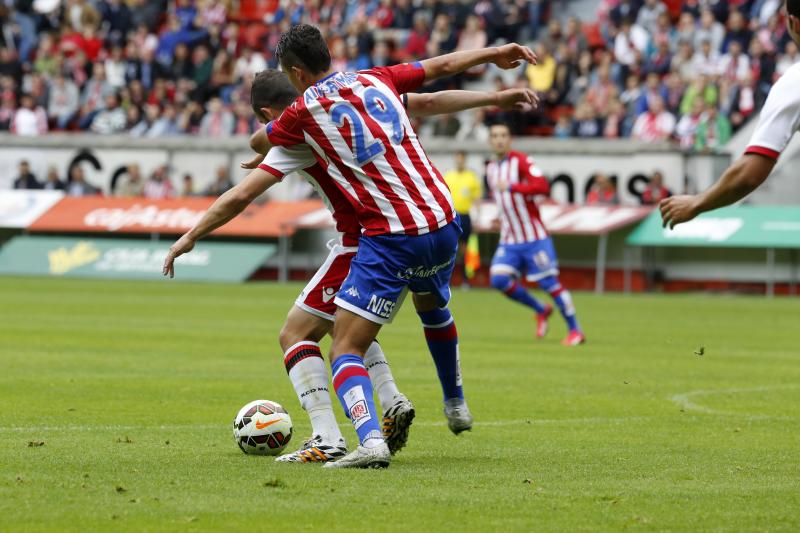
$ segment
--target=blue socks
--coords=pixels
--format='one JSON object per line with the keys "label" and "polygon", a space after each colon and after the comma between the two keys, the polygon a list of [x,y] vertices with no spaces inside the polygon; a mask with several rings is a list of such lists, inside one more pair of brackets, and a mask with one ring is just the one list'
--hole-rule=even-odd
{"label": "blue socks", "polygon": [[438,376],[443,390],[444,400],[464,398],[460,368],[458,346],[458,337],[454,320],[448,308],[440,308],[431,311],[417,312],[423,325],[427,343],[437,369]]}
{"label": "blue socks", "polygon": [[373,388],[362,358],[351,354],[341,355],[332,365],[333,379],[334,388],[346,414],[351,421],[358,435],[360,443],[364,444],[368,439],[378,439],[383,440],[380,424],[380,418],[375,408],[373,394]]}
{"label": "blue socks", "polygon": [[575,309],[570,293],[562,286],[557,278],[553,276],[549,276],[539,281],[539,286],[550,294],[568,325],[570,331],[575,331],[580,329],[577,321]]}
{"label": "blue socks", "polygon": [[529,293],[526,288],[510,276],[505,274],[496,274],[491,276],[491,285],[495,288],[505,293],[511,299],[534,310],[538,314],[545,312],[545,306]]}

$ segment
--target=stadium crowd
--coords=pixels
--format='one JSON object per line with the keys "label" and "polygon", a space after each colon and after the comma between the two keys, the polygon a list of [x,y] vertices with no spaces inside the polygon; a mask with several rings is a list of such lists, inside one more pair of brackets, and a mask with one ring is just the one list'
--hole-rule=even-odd
{"label": "stadium crowd", "polygon": [[23,136],[63,130],[151,137],[188,134],[216,137],[250,133],[256,125],[249,104],[249,82],[255,72],[276,66],[273,51],[280,33],[299,21],[317,24],[328,38],[336,70],[368,68],[511,40],[532,43],[540,62],[517,71],[511,80],[492,68],[478,68],[430,90],[452,87],[501,88],[509,84],[530,86],[541,94],[544,104],[539,111],[506,113],[490,110],[433,119],[422,126],[431,135],[486,139],[487,125],[500,117],[510,123],[515,134],[589,138],[633,138],[645,141],[673,140],[687,150],[714,150],[759,109],[772,83],[800,56],[781,22],[780,0],[601,0],[596,23],[584,24],[573,18],[563,22],[556,12],[562,3],[551,0],[350,0],[244,0],[234,3],[224,0],[20,0],[0,5],[0,128]]}

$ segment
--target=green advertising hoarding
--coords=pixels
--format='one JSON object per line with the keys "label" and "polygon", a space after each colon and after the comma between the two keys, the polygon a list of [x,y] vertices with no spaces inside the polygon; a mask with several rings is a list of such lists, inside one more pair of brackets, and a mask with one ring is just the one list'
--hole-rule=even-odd
{"label": "green advertising hoarding", "polygon": [[[13,239],[0,250],[0,275],[38,275],[66,277],[163,280],[162,266],[170,245],[166,242],[132,240],[20,236]],[[245,280],[276,252],[276,246],[268,244],[243,244],[202,242],[190,253],[178,258],[175,267],[175,279],[185,281],[241,282]]]}
{"label": "green advertising hoarding", "polygon": [[735,206],[721,209],[706,213],[687,223],[678,225],[673,230],[662,228],[660,212],[656,210],[631,233],[626,241],[627,245],[640,246],[669,247],[673,246],[692,247],[759,248],[766,249],[800,249],[800,207]]}

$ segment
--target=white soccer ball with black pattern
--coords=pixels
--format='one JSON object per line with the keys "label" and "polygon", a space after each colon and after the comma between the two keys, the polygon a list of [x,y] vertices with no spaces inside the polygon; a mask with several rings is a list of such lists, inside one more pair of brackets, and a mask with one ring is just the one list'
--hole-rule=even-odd
{"label": "white soccer ball with black pattern", "polygon": [[257,400],[249,403],[240,409],[233,423],[233,435],[238,446],[245,454],[266,455],[277,455],[281,453],[289,442],[292,435],[292,421],[287,411],[278,403],[266,400]]}

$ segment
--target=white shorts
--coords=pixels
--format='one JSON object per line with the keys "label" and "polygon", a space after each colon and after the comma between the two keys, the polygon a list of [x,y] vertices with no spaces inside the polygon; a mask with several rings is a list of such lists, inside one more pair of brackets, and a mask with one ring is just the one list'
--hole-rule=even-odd
{"label": "white shorts", "polygon": [[355,247],[345,247],[339,244],[332,244],[330,248],[330,252],[324,263],[320,267],[302,291],[295,302],[296,306],[314,315],[330,321],[334,321],[334,314],[337,307],[334,300],[339,291],[342,284],[349,274],[350,264],[359,248]]}

